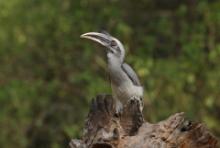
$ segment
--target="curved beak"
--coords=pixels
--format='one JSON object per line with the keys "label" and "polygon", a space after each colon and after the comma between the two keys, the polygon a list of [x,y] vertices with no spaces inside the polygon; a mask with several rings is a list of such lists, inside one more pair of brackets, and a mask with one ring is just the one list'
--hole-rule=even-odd
{"label": "curved beak", "polygon": [[108,35],[102,33],[94,32],[90,32],[83,34],[79,37],[91,40],[96,42],[106,47],[109,47],[111,41],[111,37]]}

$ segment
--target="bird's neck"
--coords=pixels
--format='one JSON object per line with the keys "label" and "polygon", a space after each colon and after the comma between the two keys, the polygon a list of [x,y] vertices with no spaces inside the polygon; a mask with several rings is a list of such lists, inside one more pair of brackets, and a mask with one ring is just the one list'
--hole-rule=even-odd
{"label": "bird's neck", "polygon": [[108,67],[110,71],[120,70],[119,69],[121,68],[122,62],[118,60],[109,60],[108,63]]}
{"label": "bird's neck", "polygon": [[120,85],[121,81],[120,81],[122,76],[122,72],[121,67],[119,63],[117,65],[116,63],[112,64],[109,63],[108,66],[108,73],[110,77],[111,83],[111,85],[116,85],[116,86]]}

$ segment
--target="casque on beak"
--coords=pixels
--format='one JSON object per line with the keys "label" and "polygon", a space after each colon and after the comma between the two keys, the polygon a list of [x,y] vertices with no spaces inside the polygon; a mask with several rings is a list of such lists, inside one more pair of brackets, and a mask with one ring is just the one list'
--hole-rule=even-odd
{"label": "casque on beak", "polygon": [[108,35],[102,33],[94,32],[90,32],[83,34],[79,37],[91,40],[96,42],[108,48],[109,48],[111,41],[111,37]]}

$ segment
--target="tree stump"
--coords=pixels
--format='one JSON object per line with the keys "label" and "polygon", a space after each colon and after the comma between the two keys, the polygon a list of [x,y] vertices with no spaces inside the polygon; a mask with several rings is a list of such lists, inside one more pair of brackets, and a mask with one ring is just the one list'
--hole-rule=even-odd
{"label": "tree stump", "polygon": [[207,129],[203,124],[189,121],[184,118],[184,113],[177,113],[171,116],[167,119],[158,123],[154,124],[149,123],[144,121],[142,113],[139,109],[139,102],[134,100],[128,102],[124,107],[123,113],[119,116],[115,114],[114,102],[111,95],[99,95],[94,99],[93,99],[91,104],[90,111],[87,118],[82,139],[80,140],[75,139],[71,140],[70,145],[71,148],[217,148],[217,140]]}

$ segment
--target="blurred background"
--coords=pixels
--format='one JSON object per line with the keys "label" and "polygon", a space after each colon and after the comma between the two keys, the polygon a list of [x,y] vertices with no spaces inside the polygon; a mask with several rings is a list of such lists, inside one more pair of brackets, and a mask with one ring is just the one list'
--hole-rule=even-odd
{"label": "blurred background", "polygon": [[138,74],[145,89],[145,107],[144,114],[147,121],[154,123],[167,118],[171,114],[184,111],[189,119],[205,123],[210,130],[218,137],[220,137],[220,29],[220,0],[141,0],[137,1],[117,0],[0,0],[0,129],[0,148],[56,148],[67,147],[70,138],[79,138],[82,134],[83,124],[89,109],[90,100],[99,93],[111,93],[105,66],[105,52],[99,45],[79,38],[82,33],[93,31],[105,30],[122,41],[126,48],[126,62],[130,64]]}

